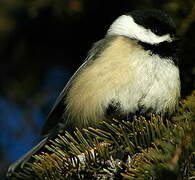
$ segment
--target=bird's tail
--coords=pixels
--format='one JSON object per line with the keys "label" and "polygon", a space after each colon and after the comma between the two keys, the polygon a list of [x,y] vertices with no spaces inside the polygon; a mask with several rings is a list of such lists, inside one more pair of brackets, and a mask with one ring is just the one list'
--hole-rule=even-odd
{"label": "bird's tail", "polygon": [[8,170],[7,175],[6,175],[8,179],[12,176],[16,169],[20,167],[21,168],[23,168],[24,164],[32,157],[32,155],[36,154],[43,146],[44,148],[44,146],[50,137],[48,136],[46,137],[34,147],[23,156],[18,160],[9,166]]}

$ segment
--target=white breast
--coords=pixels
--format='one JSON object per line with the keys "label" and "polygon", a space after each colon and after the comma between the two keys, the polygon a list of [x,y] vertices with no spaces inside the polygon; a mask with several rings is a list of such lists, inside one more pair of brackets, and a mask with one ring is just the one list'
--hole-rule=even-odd
{"label": "white breast", "polygon": [[155,108],[157,113],[168,111],[172,112],[180,94],[180,85],[178,68],[172,64],[170,60],[166,59],[161,59],[157,56],[151,56],[138,46],[135,46],[135,42],[123,36],[120,36],[115,39],[111,46],[110,46],[90,65],[84,68],[74,80],[74,82],[67,95],[66,102],[67,106],[65,114],[69,117],[69,121],[73,121],[76,125],[82,127],[88,125],[92,125],[103,119],[105,114],[106,109],[109,103],[114,99],[120,102],[122,108],[125,113],[133,112],[138,109],[138,102],[148,108]]}

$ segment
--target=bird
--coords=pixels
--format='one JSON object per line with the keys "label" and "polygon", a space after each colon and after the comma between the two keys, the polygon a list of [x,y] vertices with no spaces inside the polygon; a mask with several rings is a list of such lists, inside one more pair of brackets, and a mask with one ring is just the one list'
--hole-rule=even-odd
{"label": "bird", "polygon": [[113,118],[127,120],[131,120],[136,115],[143,115],[147,113],[159,114],[163,116],[172,114],[177,106],[180,98],[180,76],[178,62],[178,43],[179,39],[176,33],[176,27],[171,17],[161,10],[157,9],[145,9],[141,10],[134,10],[118,17],[110,26],[104,38],[93,44],[84,62],[72,76],[60,94],[51,110],[43,127],[42,134],[46,137],[39,143],[20,159],[10,166],[7,173],[9,178],[18,167],[22,167],[29,158],[34,154],[40,150],[55,134],[73,130],[76,128],[98,127],[101,121]]}

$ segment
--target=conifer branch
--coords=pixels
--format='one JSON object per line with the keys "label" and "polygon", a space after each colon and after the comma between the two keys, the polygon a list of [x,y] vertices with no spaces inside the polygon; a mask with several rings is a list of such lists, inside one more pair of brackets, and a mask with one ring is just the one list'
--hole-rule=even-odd
{"label": "conifer branch", "polygon": [[183,100],[174,117],[170,120],[166,120],[159,116],[152,115],[151,118],[146,120],[144,117],[139,117],[132,122],[126,121],[113,120],[109,122],[103,122],[104,129],[99,129],[89,128],[81,130],[76,130],[73,136],[67,132],[63,135],[59,135],[56,139],[51,141],[51,144],[46,146],[50,153],[43,153],[34,156],[34,162],[28,164],[16,174],[16,179],[57,179],[61,180],[68,179],[149,179],[160,179],[164,178],[181,179],[193,179],[195,176],[195,167],[194,163],[195,157],[195,141],[193,137],[195,137],[195,91],[185,100]]}

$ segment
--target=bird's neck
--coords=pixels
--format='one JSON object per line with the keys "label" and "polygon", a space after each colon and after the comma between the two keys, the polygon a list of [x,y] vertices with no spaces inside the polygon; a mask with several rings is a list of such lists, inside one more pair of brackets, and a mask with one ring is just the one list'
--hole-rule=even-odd
{"label": "bird's neck", "polygon": [[162,58],[168,58],[172,60],[173,60],[174,63],[177,64],[177,46],[178,46],[176,41],[169,42],[165,41],[160,43],[151,45],[151,44],[139,41],[138,40],[138,44],[140,44],[145,50],[150,51],[151,55],[158,55]]}

